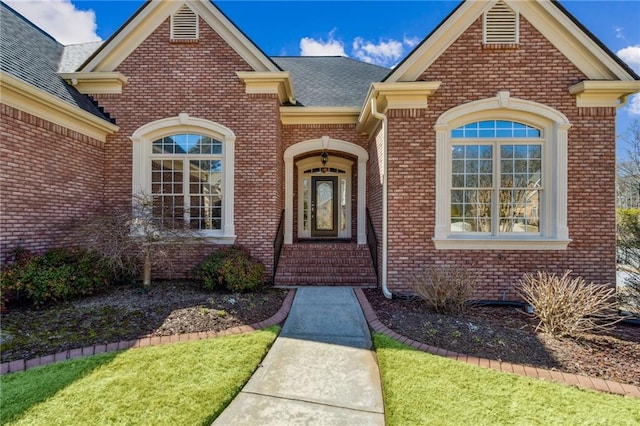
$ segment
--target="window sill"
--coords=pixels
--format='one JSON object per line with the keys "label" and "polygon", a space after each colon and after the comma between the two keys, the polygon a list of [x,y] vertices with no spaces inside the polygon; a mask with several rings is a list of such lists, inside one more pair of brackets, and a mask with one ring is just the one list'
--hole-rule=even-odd
{"label": "window sill", "polygon": [[[194,233],[186,233],[182,235],[176,233],[169,236],[162,237],[153,243],[156,244],[203,244],[226,245],[233,245],[236,239],[235,235],[228,236],[220,235],[210,235]],[[138,239],[144,239],[144,236],[140,234],[132,233],[131,236]]]}
{"label": "window sill", "polygon": [[499,239],[495,238],[459,238],[452,237],[448,238],[433,238],[436,250],[566,250],[569,244],[573,240],[569,239],[563,240],[540,238],[513,238],[507,239],[503,238]]}

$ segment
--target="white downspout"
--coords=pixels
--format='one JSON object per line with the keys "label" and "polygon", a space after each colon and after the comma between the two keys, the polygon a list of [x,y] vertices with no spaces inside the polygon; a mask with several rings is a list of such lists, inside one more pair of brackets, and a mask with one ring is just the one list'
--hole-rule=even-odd
{"label": "white downspout", "polygon": [[392,299],[393,295],[388,289],[387,284],[387,250],[388,240],[387,236],[388,230],[387,209],[388,199],[387,177],[388,161],[388,148],[387,144],[388,130],[388,123],[387,116],[377,111],[376,98],[371,99],[371,114],[377,119],[382,121],[383,131],[383,174],[382,215],[382,258],[381,285],[384,296],[389,299]]}

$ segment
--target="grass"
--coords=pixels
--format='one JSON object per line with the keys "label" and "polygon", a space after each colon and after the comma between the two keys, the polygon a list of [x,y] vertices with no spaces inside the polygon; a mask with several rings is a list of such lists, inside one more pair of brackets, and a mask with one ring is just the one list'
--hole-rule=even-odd
{"label": "grass", "polygon": [[199,425],[210,424],[232,400],[249,378],[265,355],[277,336],[278,328],[274,327],[248,334],[111,353],[61,363],[3,376],[0,380],[2,399],[0,424],[59,425],[79,424],[86,425]]}
{"label": "grass", "polygon": [[640,401],[624,397],[583,390],[577,388],[499,372],[462,363],[415,350],[383,335],[376,334],[374,340],[382,377],[386,419],[387,425],[498,425],[636,425],[640,424]]}

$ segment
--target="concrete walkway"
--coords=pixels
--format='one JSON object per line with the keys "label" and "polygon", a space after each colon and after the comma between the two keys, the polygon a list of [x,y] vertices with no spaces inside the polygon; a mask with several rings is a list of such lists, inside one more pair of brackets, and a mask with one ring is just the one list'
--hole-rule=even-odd
{"label": "concrete walkway", "polygon": [[379,371],[375,355],[371,348],[371,336],[360,305],[352,289],[343,287],[298,288],[289,316],[280,334],[261,365],[241,392],[224,412],[215,420],[214,425],[293,425],[297,424],[314,425],[384,425],[384,412]]}

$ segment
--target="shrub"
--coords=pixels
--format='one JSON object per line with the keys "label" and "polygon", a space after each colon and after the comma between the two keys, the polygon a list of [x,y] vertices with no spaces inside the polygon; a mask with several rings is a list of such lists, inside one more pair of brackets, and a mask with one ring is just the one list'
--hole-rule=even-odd
{"label": "shrub", "polygon": [[535,274],[525,274],[518,284],[517,289],[526,302],[534,308],[534,312],[540,321],[538,326],[545,332],[557,337],[568,336],[573,337],[582,332],[587,332],[605,328],[619,321],[615,299],[615,288],[607,285],[587,284],[582,277],[570,278],[571,271],[567,271],[561,276],[545,272],[539,272]]}
{"label": "shrub", "polygon": [[429,266],[410,280],[410,288],[422,298],[432,310],[438,313],[451,314],[461,313],[465,311],[476,287],[476,275],[471,271],[464,268],[449,266]]}
{"label": "shrub", "polygon": [[624,281],[624,284],[618,288],[618,294],[617,294],[621,309],[626,311],[637,317],[640,317],[640,272],[636,269],[630,269],[627,276]]}
{"label": "shrub", "polygon": [[91,294],[107,286],[110,281],[109,276],[100,269],[100,257],[95,253],[84,250],[63,248],[48,251],[41,255],[37,255],[21,250],[16,251],[10,263],[2,270],[0,277],[3,303],[12,298],[19,297],[23,298],[35,305],[41,305],[46,303],[67,300]]}
{"label": "shrub", "polygon": [[209,255],[192,271],[195,278],[202,280],[202,287],[208,290],[227,290],[231,292],[248,292],[256,289],[263,284],[264,276],[264,265],[252,258],[247,251],[237,246],[232,246],[219,249]]}

